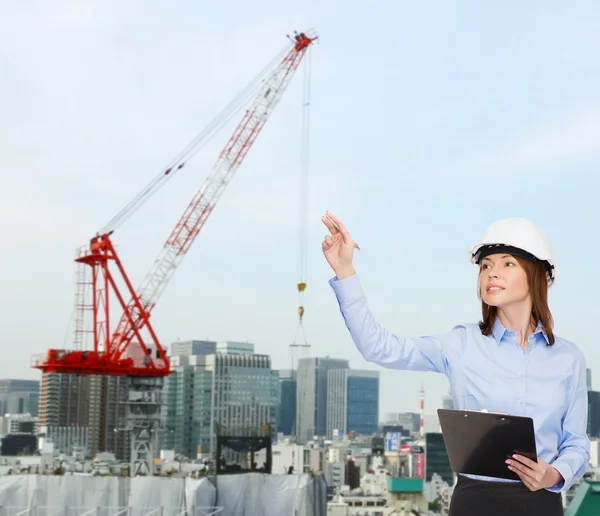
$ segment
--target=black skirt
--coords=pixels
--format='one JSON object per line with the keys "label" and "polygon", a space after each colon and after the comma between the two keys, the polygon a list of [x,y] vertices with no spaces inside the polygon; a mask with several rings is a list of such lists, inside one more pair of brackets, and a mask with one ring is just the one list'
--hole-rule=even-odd
{"label": "black skirt", "polygon": [[564,516],[561,495],[544,489],[536,491],[531,491],[521,482],[501,482],[472,479],[458,474],[458,480],[453,493],[450,507],[449,516],[544,516]]}

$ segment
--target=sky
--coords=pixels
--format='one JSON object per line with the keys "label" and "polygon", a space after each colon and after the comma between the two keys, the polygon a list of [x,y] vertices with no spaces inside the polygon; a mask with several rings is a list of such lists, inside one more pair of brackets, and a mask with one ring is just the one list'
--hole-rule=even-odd
{"label": "sky", "polygon": [[[326,231],[319,218],[327,209],[341,218],[361,247],[354,262],[375,318],[395,333],[414,336],[445,331],[457,324],[479,321],[480,309],[476,296],[476,269],[467,262],[466,250],[494,219],[517,216],[529,218],[543,228],[554,245],[559,279],[549,295],[557,334],[576,343],[583,351],[600,389],[600,342],[596,328],[600,282],[597,270],[600,173],[600,71],[598,67],[600,4],[594,1],[468,2],[319,2],[193,2],[57,0],[53,2],[29,1],[0,3],[0,235],[4,243],[0,259],[0,340],[5,351],[0,367],[0,377],[40,378],[29,358],[50,348],[70,347],[76,250],[118,213],[184,146],[210,122],[287,43],[286,34],[312,28],[320,35],[310,52],[311,87],[307,270],[304,325],[311,355],[347,358],[352,368],[381,371],[380,413],[418,411],[420,387],[425,387],[426,412],[435,412],[448,388],[447,378],[439,374],[387,370],[365,361],[350,339],[328,281],[334,275],[322,256],[320,244]],[[290,345],[297,331],[298,221],[302,119],[302,66],[153,311],[153,324],[163,344],[190,339],[248,341],[272,357],[274,368],[288,368],[291,362]],[[113,236],[132,282],[139,284],[233,129],[241,113]]]}

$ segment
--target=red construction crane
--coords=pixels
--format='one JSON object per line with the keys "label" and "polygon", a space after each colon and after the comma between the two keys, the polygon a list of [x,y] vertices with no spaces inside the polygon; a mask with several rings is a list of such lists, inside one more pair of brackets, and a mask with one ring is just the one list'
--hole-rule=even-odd
{"label": "red construction crane", "polygon": [[[76,293],[75,347],[79,349],[85,332],[93,336],[93,350],[73,349],[50,349],[46,355],[34,357],[32,366],[46,372],[103,375],[121,375],[141,377],[164,377],[170,373],[169,360],[150,322],[150,315],[158,299],[200,231],[280,99],[308,49],[317,36],[308,32],[294,34],[291,47],[286,47],[270,64],[256,79],[225,109],[223,113],[135,198],[79,251],[76,261],[78,265],[78,277]],[[121,224],[169,178],[182,168],[208,138],[235,113],[235,107],[257,90],[253,103],[246,111],[217,160],[212,170],[185,210],[139,288],[135,290],[119,258],[112,239],[115,229]],[[111,300],[116,300],[122,314],[113,332],[110,324]],[[86,315],[91,315],[93,329],[85,329]],[[84,279],[88,265],[91,269],[91,279],[89,283]],[[91,289],[91,302],[86,301],[86,285]],[[118,288],[121,281],[125,288]]]}

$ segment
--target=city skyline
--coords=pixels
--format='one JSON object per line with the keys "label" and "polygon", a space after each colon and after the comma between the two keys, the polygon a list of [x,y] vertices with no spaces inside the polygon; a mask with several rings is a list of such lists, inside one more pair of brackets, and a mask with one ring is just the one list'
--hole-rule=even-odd
{"label": "city skyline", "polygon": [[[437,417],[435,411],[439,408],[453,408],[450,389],[448,388],[437,403],[431,405],[425,404],[425,409],[424,414],[426,418]],[[398,414],[404,414],[411,413],[418,416],[420,412],[418,409],[400,410],[396,408],[390,411],[382,409],[381,404],[381,398],[379,395],[378,420],[379,423],[388,423],[393,420],[390,416]],[[180,341],[172,344],[189,344],[183,354],[192,354],[196,352],[201,354],[209,352],[206,344],[217,343],[216,341],[196,340]],[[273,371],[278,373],[280,379],[285,380],[292,378],[294,383],[293,392],[295,397],[296,391],[296,370],[284,369],[277,369],[273,368]],[[593,372],[591,368],[587,368],[587,385],[588,391],[599,393],[600,391],[595,390],[593,384]],[[349,364],[348,372],[353,373],[368,373],[378,374],[378,379],[381,376],[379,371],[373,370],[359,370],[353,367]],[[19,378],[0,378],[0,384],[8,382],[21,382],[30,380]],[[192,351],[192,345],[193,341],[199,344],[195,352]],[[292,416],[293,422],[289,424],[290,428],[295,424],[295,414]],[[423,388],[426,396],[427,392],[426,386],[422,384],[419,388]],[[37,408],[38,404],[36,401],[35,406],[36,409],[32,416],[37,416]],[[32,411],[24,410],[22,411],[16,411],[13,413],[26,413]],[[25,391],[17,390],[16,394],[21,394]],[[0,399],[0,408],[2,408],[2,399]],[[227,341],[221,341],[222,344],[227,344]],[[227,349],[224,345],[222,349]],[[181,365],[177,362],[177,366]],[[434,398],[431,394],[430,398]],[[296,401],[294,400],[294,408]]]}
{"label": "city skyline", "polygon": [[[75,249],[86,242],[145,186],[287,43],[286,34],[313,26],[321,38],[311,51],[311,115],[307,261],[304,325],[312,356],[346,358],[354,368],[380,371],[381,412],[418,410],[420,385],[426,385],[426,408],[439,404],[449,382],[441,375],[384,370],[366,362],[354,347],[327,282],[333,275],[322,256],[320,243],[326,230],[319,219],[326,209],[339,216],[362,246],[354,261],[375,317],[391,331],[412,336],[436,333],[481,318],[475,289],[477,269],[467,263],[466,249],[493,219],[522,215],[539,224],[549,236],[556,250],[558,279],[549,296],[558,334],[582,348],[589,368],[600,362],[600,349],[592,339],[600,283],[587,264],[600,248],[594,238],[599,187],[600,71],[594,66],[600,35],[595,25],[600,5],[592,1],[561,5],[533,2],[514,10],[455,5],[349,3],[342,9],[313,0],[289,7],[259,0],[233,11],[225,5],[184,1],[177,5],[109,2],[101,5],[63,0],[35,6],[16,4],[0,20],[0,44],[11,51],[0,55],[4,71],[0,158],[6,178],[0,191],[0,213],[6,222],[2,229],[0,333],[11,349],[0,365],[0,377],[42,378],[29,367],[31,356],[51,348],[72,347]],[[298,215],[302,121],[302,73],[301,69],[151,315],[161,343],[200,337],[254,343],[280,369],[289,368],[289,347],[297,328]],[[156,197],[113,235],[123,262],[137,287],[199,184],[206,176],[233,128],[228,125]]]}
{"label": "city skyline", "polygon": [[[420,389],[424,387],[425,415],[432,416],[438,408],[444,408],[444,398],[451,395],[450,386],[443,375],[426,374],[425,379],[418,381],[421,383],[413,383],[411,391],[415,395],[414,399],[403,398],[403,403],[382,405],[383,391],[379,397],[379,406],[380,422],[384,422],[383,416],[387,413],[420,413]],[[211,343],[215,345],[239,344],[240,342],[223,339],[212,340],[208,338],[201,339],[178,339],[167,346],[168,356],[176,356],[171,350],[181,344],[188,345],[195,342],[203,346]],[[380,383],[386,369],[376,366],[370,368],[371,364],[366,362],[358,366],[349,363],[349,369],[379,372]],[[594,368],[588,365],[587,372],[588,390],[593,390]],[[298,358],[331,358],[339,360],[348,360],[342,357],[296,356],[296,364]],[[432,379],[441,378],[443,382],[436,382],[433,389],[428,385],[427,378]],[[240,344],[250,346],[260,355],[259,347],[247,341]],[[290,371],[289,367],[277,367],[273,364],[273,371]],[[32,380],[39,381],[33,378],[22,377],[16,380]],[[0,382],[16,378],[14,374],[12,378],[0,378]],[[407,372],[416,377],[424,376],[418,373]],[[405,371],[397,371],[396,374],[403,374]],[[41,374],[39,380],[41,383]]]}

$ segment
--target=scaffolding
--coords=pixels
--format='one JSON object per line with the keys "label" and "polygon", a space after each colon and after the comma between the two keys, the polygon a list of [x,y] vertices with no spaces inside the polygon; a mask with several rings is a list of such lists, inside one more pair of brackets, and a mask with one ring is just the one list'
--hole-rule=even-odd
{"label": "scaffolding", "polygon": [[[257,472],[272,474],[272,448],[273,430],[271,424],[267,423],[257,426],[240,426],[228,427],[217,423],[216,454],[216,475],[223,474]],[[266,459],[260,467],[255,463],[256,453],[265,450]]]}

